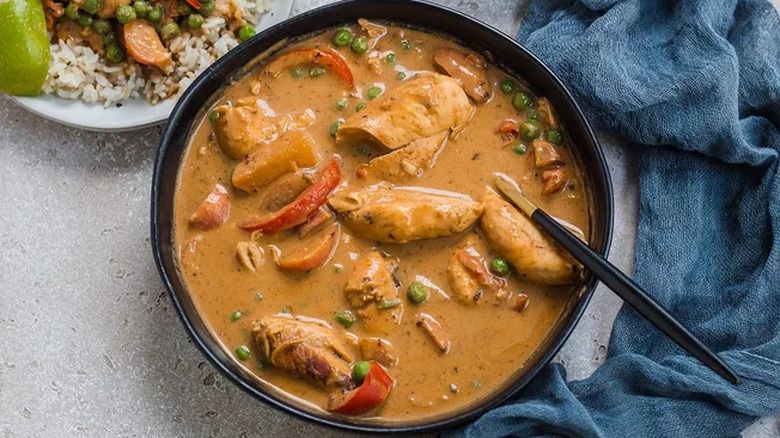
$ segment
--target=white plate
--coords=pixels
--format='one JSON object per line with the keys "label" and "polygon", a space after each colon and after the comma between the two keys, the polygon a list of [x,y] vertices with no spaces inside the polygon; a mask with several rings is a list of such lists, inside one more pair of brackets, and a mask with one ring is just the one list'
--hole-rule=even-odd
{"label": "white plate", "polygon": [[[139,129],[164,122],[168,117],[176,102],[176,97],[161,102],[155,105],[151,105],[142,99],[129,99],[122,101],[119,107],[115,104],[104,107],[102,103],[88,103],[78,100],[65,99],[52,95],[43,95],[39,97],[13,97],[17,102],[28,110],[47,119],[70,126],[88,130],[113,132]],[[293,0],[271,0],[272,10],[262,15],[256,26],[258,32],[276,24],[289,17],[292,7]]]}

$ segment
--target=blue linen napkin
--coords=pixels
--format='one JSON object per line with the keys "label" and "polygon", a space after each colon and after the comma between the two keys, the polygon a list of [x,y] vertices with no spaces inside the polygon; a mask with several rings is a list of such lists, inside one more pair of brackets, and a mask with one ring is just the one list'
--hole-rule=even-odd
{"label": "blue linen napkin", "polygon": [[776,10],[764,0],[683,1],[605,0],[532,0],[518,38],[556,72],[576,96],[589,120],[598,128],[619,134],[637,144],[640,176],[640,204],[635,279],[727,361],[744,380],[738,387],[729,384],[677,347],[625,305],[615,320],[607,360],[589,379],[568,383],[562,366],[548,365],[516,399],[490,412],[466,428],[449,435],[474,437],[559,435],[589,437],[711,437],[734,436],[762,416],[770,415],[780,408],[780,112],[780,26]]}

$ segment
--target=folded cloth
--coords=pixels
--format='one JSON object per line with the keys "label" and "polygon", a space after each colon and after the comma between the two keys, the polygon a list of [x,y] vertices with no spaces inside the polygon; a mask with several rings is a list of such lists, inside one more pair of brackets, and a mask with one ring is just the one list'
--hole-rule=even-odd
{"label": "folded cloth", "polygon": [[532,0],[518,38],[553,69],[573,92],[589,120],[598,128],[622,135],[636,144],[639,164],[640,204],[635,279],[736,370],[744,381],[738,386],[728,383],[679,348],[625,305],[615,320],[607,360],[591,377],[568,383],[561,365],[549,365],[513,400],[450,436],[520,436],[557,435],[591,437],[733,437],[760,417],[770,415],[780,408],[780,115],[780,26],[776,10],[764,0],[689,0],[685,1],[605,0]]}

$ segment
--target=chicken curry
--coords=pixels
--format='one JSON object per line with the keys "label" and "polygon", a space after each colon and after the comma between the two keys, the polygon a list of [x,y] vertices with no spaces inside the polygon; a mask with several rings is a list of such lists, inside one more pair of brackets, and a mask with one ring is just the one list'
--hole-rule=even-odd
{"label": "chicken curry", "polygon": [[528,361],[551,330],[581,278],[581,267],[492,188],[494,171],[512,175],[529,198],[573,229],[589,230],[587,185],[551,103],[484,57],[438,35],[388,24],[362,21],[292,43],[272,55],[244,77],[231,84],[196,128],[182,161],[175,204],[175,245],[180,273],[201,315],[230,354],[260,381],[268,383],[303,402],[339,415],[372,417],[391,422],[417,421],[462,410],[497,390]]}

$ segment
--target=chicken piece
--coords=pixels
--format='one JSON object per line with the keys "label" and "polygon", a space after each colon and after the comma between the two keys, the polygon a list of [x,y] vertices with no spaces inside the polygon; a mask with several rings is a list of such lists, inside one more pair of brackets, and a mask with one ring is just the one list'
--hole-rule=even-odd
{"label": "chicken piece", "polygon": [[517,121],[510,119],[508,119],[501,122],[495,131],[501,136],[503,142],[503,146],[508,146],[514,144],[519,137],[519,127]]}
{"label": "chicken piece", "polygon": [[372,360],[378,362],[386,367],[395,366],[398,362],[398,358],[392,354],[392,345],[390,342],[378,337],[371,337],[369,338],[363,338],[359,340],[358,345],[362,360]]}
{"label": "chicken piece", "polygon": [[368,50],[373,50],[376,46],[379,41],[383,36],[387,34],[387,28],[379,24],[371,22],[363,18],[358,19],[358,23],[363,31],[368,35]]}
{"label": "chicken piece", "polygon": [[438,154],[442,149],[449,134],[449,130],[430,137],[422,138],[414,141],[405,147],[373,159],[365,167],[365,176],[380,180],[395,181],[411,177],[418,177],[422,175],[423,171],[432,167]]}
{"label": "chicken piece", "polygon": [[257,150],[261,144],[275,140],[285,132],[288,118],[274,118],[263,111],[255,104],[244,102],[244,104],[228,105],[221,105],[215,110],[219,116],[214,126],[219,146],[225,154],[234,159],[240,159]]}
{"label": "chicken piece", "polygon": [[339,129],[337,135],[337,141],[362,141],[379,143],[390,149],[398,149],[417,139],[429,137],[450,129],[459,132],[473,115],[474,108],[466,94],[454,79],[437,73],[421,73],[389,90],[374,100],[363,110],[349,117]]}
{"label": "chicken piece", "polygon": [[114,18],[116,11],[120,6],[125,5],[129,5],[131,2],[131,0],[103,0],[101,3],[101,7],[97,14],[101,18]]}
{"label": "chicken piece", "polygon": [[53,0],[43,0],[42,2],[47,31],[51,31],[54,30],[54,25],[55,21],[64,15],[64,8],[63,4],[57,1]]}
{"label": "chicken piece", "polygon": [[374,191],[362,190],[345,190],[335,193],[328,201],[331,207],[342,216],[347,226],[358,236],[381,242],[403,243],[424,239],[446,236],[462,232],[468,228],[478,219],[484,208],[483,204],[472,200],[466,196],[454,193],[442,192],[433,193],[412,189],[379,189]]}
{"label": "chicken piece", "polygon": [[303,191],[311,185],[312,177],[311,175],[302,171],[296,171],[294,172],[289,172],[277,178],[264,189],[259,205],[260,205],[259,212],[269,214],[275,212],[294,201]]}
{"label": "chicken piece", "polygon": [[297,235],[299,238],[303,238],[327,224],[331,223],[336,219],[334,214],[327,206],[321,206],[307,218],[306,222],[298,226],[297,231]]}
{"label": "chicken piece", "polygon": [[194,277],[200,273],[201,265],[200,263],[201,259],[198,249],[199,244],[203,241],[203,235],[198,234],[178,248],[178,263],[180,266],[181,272],[187,272]]}
{"label": "chicken piece", "polygon": [[543,196],[558,192],[563,189],[567,182],[565,170],[559,168],[554,169],[544,170],[541,175],[541,179],[544,184],[542,191]]}
{"label": "chicken piece", "polygon": [[440,351],[445,354],[449,353],[451,345],[451,342],[448,334],[437,320],[430,315],[423,313],[417,314],[417,326],[422,328]]}
{"label": "chicken piece", "polygon": [[532,142],[534,153],[535,166],[539,168],[554,165],[561,165],[565,163],[553,144],[540,139],[537,139]]}
{"label": "chicken piece", "polygon": [[[344,291],[345,297],[355,311],[362,324],[371,333],[388,333],[396,325],[400,323],[404,305],[398,299],[398,290],[400,283],[392,276],[397,268],[397,261],[386,257],[378,251],[372,250],[359,258],[347,280]],[[386,307],[386,303],[395,303],[397,299],[398,304],[389,308],[379,308]]]}
{"label": "chicken piece", "polygon": [[472,242],[467,242],[452,253],[447,268],[448,280],[452,291],[462,303],[474,305],[480,303],[486,302],[486,295],[489,291],[497,302],[501,302],[509,296],[506,280],[490,273],[486,261],[479,253]]}
{"label": "chicken piece", "polygon": [[274,366],[295,372],[299,375],[328,386],[340,386],[350,388],[354,386],[349,365],[353,360],[348,348],[332,329],[324,323],[309,319],[279,315],[264,317],[254,322],[252,328],[253,339],[266,360]]}
{"label": "chicken piece", "polygon": [[528,295],[524,294],[519,294],[515,302],[512,306],[513,309],[519,312],[521,312],[527,308],[529,304],[529,299]]}
{"label": "chicken piece", "polygon": [[250,192],[268,184],[284,174],[302,167],[312,167],[319,161],[319,155],[315,145],[313,137],[309,134],[301,131],[290,131],[277,141],[252,153],[236,165],[232,174],[232,182],[234,186],[246,192]]}
{"label": "chicken piece", "polygon": [[245,268],[252,272],[256,272],[265,262],[264,252],[262,248],[258,246],[255,242],[250,240],[251,241],[242,241],[237,243],[236,248],[236,256],[240,264]]}
{"label": "chicken piece", "polygon": [[[163,8],[163,16],[167,19],[175,20],[182,15],[182,11],[179,6],[179,0],[155,0],[155,2]],[[220,16],[228,17],[230,15],[225,11],[220,11]],[[223,9],[222,4],[224,2],[217,2],[216,6],[220,9]]]}
{"label": "chicken piece", "polygon": [[465,55],[455,50],[447,48],[437,49],[433,57],[435,63],[448,75],[457,81],[469,96],[477,102],[484,102],[488,100],[491,94],[491,86],[486,77],[485,70],[487,65],[485,60],[482,56],[472,52]]}
{"label": "chicken piece", "polygon": [[537,109],[540,115],[543,122],[547,124],[551,128],[556,129],[560,129],[560,125],[556,116],[549,101],[545,98],[539,98],[537,101]]}
{"label": "chicken piece", "polygon": [[190,217],[189,221],[192,226],[201,230],[206,231],[214,228],[225,223],[229,217],[230,209],[230,197],[226,188],[220,184],[216,184]]}
{"label": "chicken piece", "polygon": [[91,28],[84,28],[80,26],[75,22],[69,19],[59,19],[55,25],[55,35],[57,40],[72,41],[79,45],[89,45],[97,54],[104,54],[105,48],[102,36],[96,32]]}
{"label": "chicken piece", "polygon": [[581,279],[582,267],[574,261],[547,236],[524,214],[512,206],[493,191],[488,190],[484,197],[485,209],[481,219],[481,224],[488,242],[492,249],[511,263],[522,278],[536,283],[550,285],[562,285],[574,283]]}

